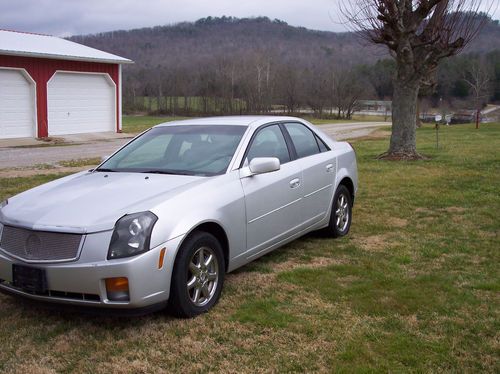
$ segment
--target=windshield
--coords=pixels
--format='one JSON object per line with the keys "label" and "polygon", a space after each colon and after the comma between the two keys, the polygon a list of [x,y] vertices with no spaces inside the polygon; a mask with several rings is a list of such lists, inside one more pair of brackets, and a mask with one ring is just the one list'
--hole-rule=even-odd
{"label": "windshield", "polygon": [[133,172],[190,175],[212,176],[225,173],[246,128],[241,126],[218,126],[180,125],[176,126],[155,127],[126,146],[102,164],[96,171],[119,172]]}

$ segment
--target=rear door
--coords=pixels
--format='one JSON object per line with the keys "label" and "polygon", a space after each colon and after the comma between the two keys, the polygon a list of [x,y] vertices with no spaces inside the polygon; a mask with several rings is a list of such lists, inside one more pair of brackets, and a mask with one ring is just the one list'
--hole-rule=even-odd
{"label": "rear door", "polygon": [[245,197],[247,228],[247,257],[252,257],[272,245],[296,232],[301,223],[300,202],[303,194],[302,179],[302,171],[295,161],[292,161],[292,156],[286,142],[282,130],[279,125],[275,124],[258,129],[248,148],[244,163],[249,163],[254,157],[276,157],[280,159],[281,167],[278,171],[241,178]]}
{"label": "rear door", "polygon": [[301,214],[305,226],[309,226],[321,220],[329,210],[334,187],[337,163],[335,155],[321,139],[311,130],[306,126],[300,123],[284,123],[284,127],[290,138],[295,150],[297,160],[303,172],[303,194]]}

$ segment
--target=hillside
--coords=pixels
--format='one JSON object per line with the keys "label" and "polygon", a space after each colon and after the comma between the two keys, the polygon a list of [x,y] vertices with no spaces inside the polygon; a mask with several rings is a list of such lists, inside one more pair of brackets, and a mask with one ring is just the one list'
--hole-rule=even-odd
{"label": "hillside", "polygon": [[321,58],[333,58],[345,61],[358,61],[367,62],[375,58],[377,48],[371,47],[369,53],[361,48],[353,33],[337,33],[309,30],[305,28],[290,26],[279,20],[272,21],[266,18],[238,19],[226,17],[220,18],[208,18],[192,23],[182,23],[171,26],[161,26],[125,31],[116,31],[93,35],[75,36],[69,39],[86,45],[128,57],[135,61],[137,65],[155,67],[171,62],[186,61],[192,63],[216,56],[224,56],[229,54],[246,55],[257,51],[271,54],[285,60],[305,60]]}
{"label": "hillside", "polygon": [[[353,33],[338,33],[323,31],[315,31],[300,27],[293,27],[280,20],[271,21],[267,17],[240,19],[230,17],[214,18],[209,17],[193,23],[181,23],[169,26],[160,26],[126,31],[122,30],[91,35],[73,36],[71,40],[129,58],[136,62],[135,68],[155,68],[169,64],[183,62],[194,64],[215,56],[238,55],[248,55],[257,52],[274,56],[283,61],[294,61],[301,65],[308,65],[314,61],[326,59],[336,61],[339,65],[351,64],[370,63],[386,56],[385,48],[369,45]],[[490,21],[465,52],[486,52],[500,48],[500,27],[497,21]]]}

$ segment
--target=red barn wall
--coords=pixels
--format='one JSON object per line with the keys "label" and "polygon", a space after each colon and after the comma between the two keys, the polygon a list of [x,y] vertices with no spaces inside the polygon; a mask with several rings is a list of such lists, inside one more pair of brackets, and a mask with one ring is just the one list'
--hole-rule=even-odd
{"label": "red barn wall", "polygon": [[48,137],[48,116],[47,93],[47,83],[57,70],[67,71],[99,73],[107,73],[115,83],[116,87],[116,106],[117,110],[116,117],[116,129],[119,130],[120,105],[119,88],[120,84],[119,79],[119,64],[114,64],[100,63],[77,61],[14,56],[0,55],[0,67],[22,68],[26,70],[31,77],[36,83],[36,97],[38,137]]}

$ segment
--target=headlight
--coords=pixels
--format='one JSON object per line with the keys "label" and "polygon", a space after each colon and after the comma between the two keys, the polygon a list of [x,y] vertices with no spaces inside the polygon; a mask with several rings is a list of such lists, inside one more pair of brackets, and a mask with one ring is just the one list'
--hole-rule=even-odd
{"label": "headlight", "polygon": [[157,220],[157,216],[150,212],[142,212],[123,216],[123,217],[118,220],[115,226],[110,245],[107,258],[110,259],[115,259],[133,256],[148,251],[150,248],[150,240],[153,227]]}

